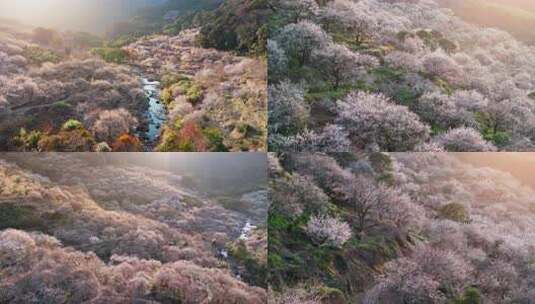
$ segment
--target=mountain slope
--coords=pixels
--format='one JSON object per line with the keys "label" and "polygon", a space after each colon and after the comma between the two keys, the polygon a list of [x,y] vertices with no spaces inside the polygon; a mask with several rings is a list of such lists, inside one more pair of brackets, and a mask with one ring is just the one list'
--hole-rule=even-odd
{"label": "mountain slope", "polygon": [[[487,28],[467,22],[435,0],[425,1],[358,1],[338,0],[323,2],[302,0],[298,1],[279,1],[273,20],[274,28],[268,41],[269,65],[269,143],[271,151],[435,151],[467,152],[508,151],[533,151],[535,139],[531,130],[535,127],[534,86],[534,48],[504,31],[496,28]],[[525,29],[529,29],[529,22],[519,18]],[[525,11],[527,17],[532,13]]]}
{"label": "mountain slope", "polygon": [[[238,303],[265,303],[265,245],[265,228],[249,212],[259,212],[264,218],[267,201],[262,196],[245,193],[249,199],[246,203],[231,193],[226,206],[241,205],[247,212],[228,209],[217,201],[187,187],[182,177],[170,172],[113,160],[96,154],[75,155],[71,154],[46,154],[21,157],[17,154],[1,155],[0,166],[0,223],[0,256],[4,262],[0,264],[0,303],[76,303],[87,301],[102,303],[148,302],[153,303],[187,302],[195,303],[204,301],[218,303],[229,300]],[[243,228],[246,223],[250,226],[246,232]],[[264,185],[256,185],[257,192]]]}
{"label": "mountain slope", "polygon": [[[271,168],[272,201],[269,220],[269,262],[272,291],[269,296],[273,303],[349,303],[378,304],[427,303],[431,304],[528,303],[532,299],[535,273],[532,266],[533,243],[535,239],[533,217],[535,212],[534,189],[524,185],[511,174],[492,167],[492,153],[477,155],[491,164],[476,167],[454,154],[434,153],[355,154],[347,153],[286,153],[272,159]],[[529,164],[533,161],[534,154],[515,155]]]}
{"label": "mountain slope", "polygon": [[[263,57],[265,36],[261,29],[267,10],[261,2],[228,1],[221,5],[221,1],[171,1],[139,11],[134,18],[119,23],[105,38],[82,32],[61,31],[40,27],[28,27],[8,21],[0,29],[0,148],[10,151],[109,151],[124,152],[147,151],[266,151],[266,68]],[[212,33],[214,29],[227,31],[233,39]],[[246,23],[237,22],[245,16],[251,16]]]}

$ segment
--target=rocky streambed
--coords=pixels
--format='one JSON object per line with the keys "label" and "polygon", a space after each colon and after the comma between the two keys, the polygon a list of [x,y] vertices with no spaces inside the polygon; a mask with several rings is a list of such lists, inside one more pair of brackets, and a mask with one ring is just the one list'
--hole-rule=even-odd
{"label": "rocky streambed", "polygon": [[146,111],[144,114],[145,124],[139,135],[143,138],[145,151],[152,151],[155,147],[157,145],[161,130],[167,119],[166,108],[160,99],[160,82],[148,79],[149,78],[142,77],[143,90],[147,96],[148,106]]}

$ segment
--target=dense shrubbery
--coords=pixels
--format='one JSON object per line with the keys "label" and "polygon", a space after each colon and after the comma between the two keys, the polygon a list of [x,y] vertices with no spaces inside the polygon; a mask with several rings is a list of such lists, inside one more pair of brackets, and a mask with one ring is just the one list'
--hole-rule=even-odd
{"label": "dense shrubbery", "polygon": [[98,140],[108,142],[110,142],[117,138],[121,135],[130,133],[135,129],[138,122],[136,118],[131,115],[128,111],[123,108],[112,110],[106,111],[102,111],[99,115],[93,126],[93,132]]}
{"label": "dense shrubbery", "polygon": [[[246,211],[231,211],[212,201],[193,195],[194,190],[182,187],[182,178],[169,172],[129,164],[122,158],[109,158],[103,162],[106,156],[93,154],[42,153],[33,156],[13,154],[0,161],[0,192],[5,199],[0,201],[0,303],[79,303],[89,301],[97,303],[151,302],[160,303],[265,303],[267,239],[265,228],[255,228],[238,241],[233,241],[246,219]],[[267,200],[250,202],[259,205],[261,219],[265,217]],[[225,248],[232,253],[232,257],[225,258],[219,253]],[[77,130],[79,125],[72,120],[66,129]]]}
{"label": "dense shrubbery", "polygon": [[198,35],[198,30],[186,30],[175,36],[158,36],[140,40],[126,47],[125,50],[149,72],[160,75],[162,90],[161,98],[168,110],[167,123],[163,127],[157,151],[253,151],[266,149],[267,128],[266,107],[266,67],[262,60],[237,56],[230,53],[196,47],[195,42]]}
{"label": "dense shrubbery", "polygon": [[199,41],[201,46],[210,48],[213,47],[222,50],[233,50],[243,54],[253,53],[260,54],[264,54],[266,50],[267,37],[268,31],[266,25],[271,12],[269,0],[227,0],[217,9],[207,14],[205,23],[202,26]]}
{"label": "dense shrubbery", "polygon": [[91,50],[92,53],[99,56],[104,60],[109,63],[112,63],[121,64],[126,62],[128,58],[128,54],[123,50],[121,48],[105,47],[103,48],[96,48]]}
{"label": "dense shrubbery", "polygon": [[52,51],[42,48],[38,46],[30,46],[24,49],[23,55],[31,64],[40,65],[47,62],[58,63],[62,59],[60,55],[57,54]]}
{"label": "dense shrubbery", "polygon": [[[0,115],[2,119],[0,126],[0,145],[4,150],[49,151],[56,149],[68,151],[91,151],[96,138],[102,141],[106,141],[111,145],[120,134],[133,134],[138,124],[136,117],[141,117],[143,110],[147,106],[145,97],[139,80],[128,68],[110,64],[94,59],[68,59],[54,64],[40,55],[41,66],[37,67],[31,66],[34,59],[30,58],[19,67],[18,72],[11,77],[0,75],[0,100],[5,100]],[[102,136],[104,125],[102,116],[108,113],[120,112],[120,116],[125,118],[120,122],[111,115],[106,118],[108,136]],[[74,120],[80,122],[75,129],[73,124],[64,129],[64,124],[72,124]],[[28,47],[17,51],[25,55]]]}
{"label": "dense shrubbery", "polygon": [[[266,32],[259,29],[267,17],[267,3],[260,1],[225,1],[217,0],[189,1],[171,1],[145,9],[138,16],[111,29],[107,41],[87,33],[59,32],[51,29],[37,28],[29,35],[7,25],[0,34],[0,149],[31,151],[61,148],[71,151],[85,147],[92,151],[122,151],[139,150],[139,143],[146,149],[158,148],[163,151],[247,151],[266,150],[267,130],[266,113],[266,66],[262,58],[240,57],[234,53],[217,51],[211,47],[251,55],[264,52]],[[125,65],[135,63],[150,80],[162,80],[163,88],[161,95],[166,107],[167,121],[165,125],[151,125],[146,110],[148,105],[137,69]],[[80,121],[83,127],[75,130],[61,130],[62,125],[71,119]],[[210,32],[208,27],[229,32],[236,36],[236,41]],[[153,126],[164,131],[158,139],[148,133]],[[107,114],[121,109],[128,112],[118,116]],[[174,36],[161,36],[163,28]],[[180,24],[180,30],[172,26],[175,21]],[[210,49],[199,47],[199,40]],[[229,42],[228,48],[219,44]],[[191,25],[184,19],[191,17]]]}
{"label": "dense shrubbery", "polygon": [[[464,151],[533,150],[534,107],[530,97],[535,89],[533,69],[535,54],[533,48],[517,41],[508,34],[499,30],[482,28],[468,24],[439,6],[438,1],[358,1],[342,0],[324,1],[306,0],[288,1],[275,1],[274,28],[268,41],[270,86],[299,84],[301,97],[296,100],[295,95],[272,95],[270,102],[270,121],[294,119],[276,106],[291,103],[296,107],[311,109],[307,125],[296,128],[271,130],[270,140],[271,150],[294,150],[289,142],[308,137],[310,133],[321,134],[326,126],[335,123],[339,125],[341,133],[350,132],[351,149],[393,151],[429,150]],[[366,113],[364,98],[357,98],[349,108],[346,101],[359,94],[384,94],[386,103],[375,111],[374,129],[381,130],[384,139],[355,137],[351,134],[369,133],[362,126],[369,126],[369,120],[362,120]],[[400,131],[415,127],[405,125],[409,116],[431,132],[411,137],[414,141],[406,145],[399,145]],[[407,109],[396,108],[398,112],[407,112],[400,125],[392,125],[391,108],[402,105]],[[334,148],[325,150],[338,150],[334,142]],[[345,116],[353,119],[339,119]]]}
{"label": "dense shrubbery", "polygon": [[[128,150],[139,150],[139,144],[151,149],[158,146],[161,151],[253,151],[266,149],[266,67],[262,59],[242,57],[212,49],[212,47],[245,54],[263,53],[267,35],[260,28],[267,17],[267,1],[225,1],[217,0],[189,1],[171,1],[145,9],[132,20],[115,25],[105,40],[86,33],[61,32],[38,27],[30,35],[7,26],[0,35],[0,146],[5,150],[31,151],[64,147],[68,152],[88,146],[91,151]],[[165,104],[168,116],[166,125],[154,126],[163,131],[159,138],[148,138],[149,120],[145,114],[148,104],[136,69],[121,64],[136,64],[152,80],[161,80],[163,87],[161,98]],[[81,121],[82,128],[75,130],[61,130],[61,125],[71,119]],[[128,112],[118,116],[107,113],[123,109]],[[228,32],[236,39],[218,35],[220,31]],[[160,35],[164,26],[164,32],[175,36]],[[198,47],[199,40],[203,41],[204,48]],[[176,21],[178,28],[171,25]],[[100,57],[102,61],[93,58]]]}
{"label": "dense shrubbery", "polygon": [[[276,159],[272,159],[271,185],[272,189],[272,202],[269,219],[269,264],[272,280],[272,287],[277,291],[286,290],[284,295],[273,295],[284,298],[297,291],[285,289],[298,287],[301,283],[305,286],[316,285],[306,298],[326,299],[332,296],[342,303],[361,291],[374,276],[373,270],[374,264],[396,255],[401,245],[397,243],[397,239],[420,226],[407,222],[410,212],[419,209],[412,205],[406,196],[395,193],[379,181],[382,175],[392,171],[391,167],[386,166],[380,171],[375,171],[367,160],[357,160],[351,157],[346,158],[341,154],[336,154],[337,160],[328,156],[319,154],[287,154],[281,160],[282,168]],[[359,251],[370,259],[360,259],[354,255]],[[393,232],[394,227],[400,231]]]}
{"label": "dense shrubbery", "polygon": [[170,35],[178,35],[181,31],[193,28],[201,28],[201,33],[198,38],[198,43],[204,48],[214,48],[225,51],[234,51],[241,54],[265,54],[267,37],[267,22],[272,11],[268,0],[188,0],[184,1],[168,1],[164,4],[144,9],[133,19],[117,23],[109,30],[107,36],[118,43],[116,47],[126,45],[126,41],[132,42],[143,36],[158,33],[164,33]]}
{"label": "dense shrubbery", "polygon": [[187,101],[193,105],[195,105],[203,99],[203,88],[198,84],[188,78],[180,79],[182,80],[173,81],[170,78],[164,79],[164,83],[167,82],[167,84],[162,92],[162,99],[166,104],[170,104],[176,96],[183,95]]}
{"label": "dense shrubbery", "polygon": [[[70,38],[80,37],[68,43],[58,38],[63,36],[54,31],[43,29],[35,29],[32,40],[42,45],[37,45],[21,40],[22,35],[15,30],[7,32],[0,37],[0,115],[0,147],[4,150],[45,151],[90,151],[95,149],[96,139],[106,141],[110,145],[122,134],[134,134],[138,122],[133,116],[140,117],[147,104],[140,82],[130,69],[110,64],[94,59],[72,59],[65,53],[59,53],[54,50],[64,48],[84,49],[96,43],[92,36],[81,33],[64,35]],[[101,136],[102,120],[98,118],[110,110],[110,113],[124,106],[122,115],[130,116],[120,124],[110,119],[107,123],[109,137]]]}
{"label": "dense shrubbery", "polygon": [[111,257],[111,263],[107,266],[92,253],[83,253],[61,247],[60,242],[52,237],[35,233],[30,234],[16,230],[6,230],[0,233],[0,255],[4,263],[0,265],[3,273],[9,276],[3,276],[1,282],[5,290],[0,294],[0,301],[16,303],[37,303],[41,302],[54,303],[94,301],[105,303],[123,303],[127,301],[151,301],[198,303],[210,301],[230,301],[234,303],[265,303],[265,294],[262,289],[249,286],[235,279],[226,272],[215,268],[205,268],[186,261],[179,261],[172,263],[162,263],[158,261],[115,255]]}
{"label": "dense shrubbery", "polygon": [[381,153],[363,154],[338,153],[324,154],[285,153],[270,159],[272,198],[269,220],[269,265],[272,287],[270,298],[276,303],[458,303],[523,303],[532,297],[534,271],[530,265],[534,248],[532,196],[535,192],[509,174],[489,168],[478,168],[447,154],[398,153],[389,155]]}

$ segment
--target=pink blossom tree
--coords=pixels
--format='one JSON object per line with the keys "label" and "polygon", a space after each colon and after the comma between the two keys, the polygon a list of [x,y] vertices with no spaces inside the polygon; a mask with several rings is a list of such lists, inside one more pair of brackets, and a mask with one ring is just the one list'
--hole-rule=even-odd
{"label": "pink blossom tree", "polygon": [[432,53],[427,54],[422,60],[422,64],[425,72],[433,76],[439,77],[444,79],[451,83],[455,84],[458,83],[461,78],[462,70],[454,60],[442,51],[437,51]]}
{"label": "pink blossom tree", "polygon": [[367,68],[375,67],[379,65],[377,58],[369,55],[355,53],[351,51],[345,46],[336,44],[334,44],[313,53],[313,65],[316,67],[326,75],[330,81],[334,89],[338,89],[341,84],[350,82],[363,70]]}
{"label": "pink blossom tree", "polygon": [[290,24],[284,27],[274,38],[280,46],[285,50],[287,55],[293,58],[296,58],[300,65],[309,64],[313,50],[321,49],[329,44],[332,39],[319,25],[309,21],[302,21],[295,24]]}
{"label": "pink blossom tree", "polygon": [[479,132],[471,128],[461,127],[462,128],[452,129],[445,133],[438,136],[433,140],[437,143],[445,148],[445,150],[452,152],[485,152],[496,151],[496,147],[492,144],[484,140]]}
{"label": "pink blossom tree", "polygon": [[291,23],[297,23],[303,20],[309,19],[317,14],[319,10],[319,6],[316,0],[281,0],[279,3],[279,9],[283,10],[288,16]]}
{"label": "pink blossom tree", "polygon": [[310,116],[310,110],[308,105],[304,99],[304,91],[300,86],[292,84],[289,82],[283,82],[277,85],[273,85],[269,87],[268,95],[269,111],[269,129],[271,134],[293,134],[299,132],[304,129]]}
{"label": "pink blossom tree", "polygon": [[271,148],[273,151],[314,152],[323,152],[327,151],[332,152],[343,152],[351,150],[351,143],[348,138],[348,134],[342,126],[333,124],[329,124],[319,133],[313,130],[306,129],[296,135],[286,136],[274,134],[270,135]]}
{"label": "pink blossom tree", "polygon": [[339,220],[335,218],[326,216],[312,216],[307,224],[305,229],[308,235],[319,245],[328,245],[336,247],[341,247],[345,243],[351,238],[351,230],[350,226],[346,223]]}
{"label": "pink blossom tree", "polygon": [[350,94],[338,103],[339,108],[338,112],[337,123],[343,126],[349,131],[350,139],[354,144],[364,147],[376,144],[381,149],[387,151],[405,151],[413,149],[415,146],[427,140],[430,131],[429,127],[423,124],[420,120],[417,115],[409,111],[407,107],[396,105],[391,102],[388,98],[381,94],[371,94],[363,92],[358,92]]}
{"label": "pink blossom tree", "polygon": [[116,139],[121,135],[129,133],[136,128],[138,123],[137,119],[130,114],[127,110],[122,108],[120,109],[105,111],[101,112],[98,119],[94,124],[92,128],[95,135],[99,140],[112,142]]}

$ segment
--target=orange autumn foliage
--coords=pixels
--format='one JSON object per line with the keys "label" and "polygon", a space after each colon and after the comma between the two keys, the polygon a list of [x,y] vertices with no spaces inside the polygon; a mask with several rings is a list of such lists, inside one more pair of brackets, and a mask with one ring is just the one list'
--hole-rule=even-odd
{"label": "orange autumn foliage", "polygon": [[142,144],[138,138],[134,136],[128,134],[124,134],[120,136],[119,136],[117,140],[112,144],[112,150],[115,152],[142,152],[143,148]]}
{"label": "orange autumn foliage", "polygon": [[208,147],[208,144],[204,135],[201,129],[198,124],[192,121],[189,121],[184,123],[178,134],[178,145],[181,151],[206,151]]}

